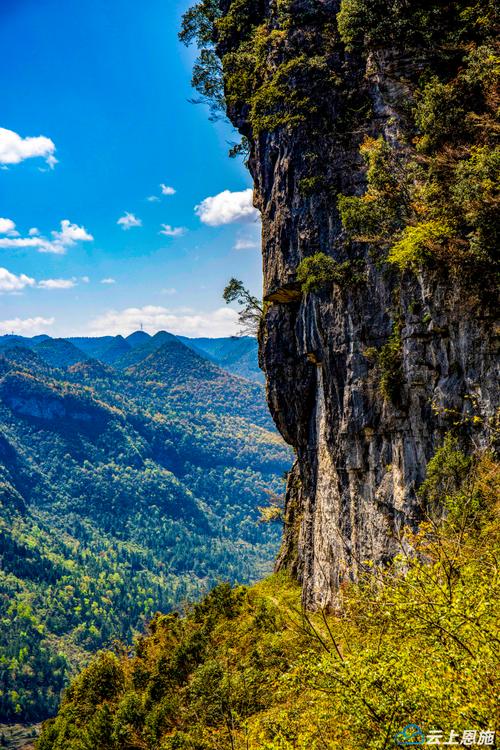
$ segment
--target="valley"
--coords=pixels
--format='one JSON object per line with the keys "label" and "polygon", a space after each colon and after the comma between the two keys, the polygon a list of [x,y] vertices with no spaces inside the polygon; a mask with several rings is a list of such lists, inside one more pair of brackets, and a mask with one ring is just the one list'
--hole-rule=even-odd
{"label": "valley", "polygon": [[258,506],[266,505],[267,492],[282,493],[282,477],[290,465],[290,452],[276,432],[267,411],[263,387],[259,383],[233,375],[165,331],[151,337],[138,331],[127,339],[27,339],[7,337],[0,338],[0,494],[0,594],[3,615],[0,625],[0,668],[5,689],[0,697],[0,715],[7,720],[39,721],[55,711],[62,688],[76,668],[85,664],[90,654],[117,639],[129,642],[155,612],[181,608],[220,581],[248,583],[270,572],[279,540],[278,528],[260,524]]}

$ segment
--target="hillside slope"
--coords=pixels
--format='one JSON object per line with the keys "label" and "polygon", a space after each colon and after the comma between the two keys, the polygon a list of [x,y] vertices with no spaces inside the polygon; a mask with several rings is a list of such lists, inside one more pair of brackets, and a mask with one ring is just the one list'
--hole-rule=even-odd
{"label": "hillside slope", "polygon": [[258,343],[256,339],[246,336],[218,338],[190,338],[179,336],[180,340],[203,356],[208,357],[217,364],[232,373],[259,382],[264,382],[264,376],[258,365]]}
{"label": "hillside slope", "polygon": [[[500,467],[486,454],[472,462],[449,441],[432,464],[426,491],[446,504],[449,514],[446,524],[427,523],[416,537],[406,538],[421,554],[389,567],[377,577],[343,588],[343,614],[306,614],[300,607],[300,587],[282,573],[249,589],[218,586],[183,618],[160,614],[150,623],[147,635],[137,640],[132,657],[127,650],[101,653],[87,670],[77,677],[66,694],[57,718],[45,724],[38,750],[145,750],[182,748],[248,750],[375,750],[439,739],[441,744],[493,746],[497,703],[493,687],[497,665],[496,645],[499,632],[495,605],[499,594],[498,577],[491,577],[499,553]],[[444,483],[448,489],[447,498],[439,494]]]}
{"label": "hillside slope", "polygon": [[74,364],[76,348],[72,343],[47,340],[30,348],[5,349],[0,363],[0,600],[5,617],[0,621],[0,659],[4,690],[0,698],[0,718],[38,720],[53,712],[70,671],[87,660],[89,654],[115,637],[129,641],[157,609],[165,611],[205,592],[219,580],[250,582],[270,570],[277,545],[277,531],[258,525],[258,506],[266,504],[266,490],[280,491],[281,477],[290,462],[288,451],[272,428],[261,386],[236,378],[195,354],[175,338],[165,335],[159,349],[148,347],[136,363],[124,371],[90,358],[90,346]]}

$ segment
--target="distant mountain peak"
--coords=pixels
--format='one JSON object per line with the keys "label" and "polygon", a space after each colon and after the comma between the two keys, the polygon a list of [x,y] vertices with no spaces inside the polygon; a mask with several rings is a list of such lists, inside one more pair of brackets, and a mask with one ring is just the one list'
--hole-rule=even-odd
{"label": "distant mountain peak", "polygon": [[85,361],[88,357],[82,350],[66,339],[60,338],[52,339],[48,338],[34,345],[33,349],[45,362],[54,367],[67,367],[80,362]]}
{"label": "distant mountain peak", "polygon": [[152,338],[156,341],[161,340],[166,340],[164,341],[171,340],[179,340],[177,336],[164,330],[162,330],[156,333]]}
{"label": "distant mountain peak", "polygon": [[126,340],[133,349],[147,342],[152,337],[148,333],[142,330],[137,330],[131,334],[126,337]]}

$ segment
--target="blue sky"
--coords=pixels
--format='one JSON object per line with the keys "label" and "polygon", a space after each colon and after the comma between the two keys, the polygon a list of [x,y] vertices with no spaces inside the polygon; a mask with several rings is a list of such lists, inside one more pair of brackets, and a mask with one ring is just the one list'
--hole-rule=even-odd
{"label": "blue sky", "polygon": [[222,288],[232,274],[242,278],[257,294],[260,289],[261,260],[258,247],[259,225],[250,202],[250,178],[240,161],[227,158],[228,142],[237,138],[227,124],[209,122],[205,106],[191,104],[190,76],[194,50],[187,50],[176,40],[181,16],[190,3],[152,0],[140,3],[130,0],[2,0],[0,11],[0,45],[3,62],[0,71],[0,333],[14,331],[28,335],[45,332],[51,335],[129,333],[141,322],[148,331],[163,328],[188,335],[227,335],[235,331],[235,313],[221,301]]}

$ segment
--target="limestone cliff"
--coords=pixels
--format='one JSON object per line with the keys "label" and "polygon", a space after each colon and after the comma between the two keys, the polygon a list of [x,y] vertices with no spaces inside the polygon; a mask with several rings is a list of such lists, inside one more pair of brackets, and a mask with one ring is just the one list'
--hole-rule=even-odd
{"label": "limestone cliff", "polygon": [[[414,140],[418,133],[412,110],[418,97],[421,76],[437,72],[447,81],[457,75],[462,59],[458,53],[438,56],[432,33],[440,34],[438,15],[435,28],[420,38],[410,23],[399,32],[395,25],[381,32],[378,43],[346,44],[336,28],[339,3],[332,1],[265,2],[222,2],[222,20],[217,20],[217,52],[223,63],[226,107],[232,122],[249,141],[249,167],[255,183],[255,204],[262,213],[265,316],[260,331],[260,361],[266,375],[269,406],[279,430],[296,451],[296,461],[288,479],[284,540],[276,567],[291,569],[301,582],[306,607],[336,607],[341,582],[357,577],[367,560],[383,563],[398,550],[398,536],[404,524],[416,524],[421,513],[416,495],[428,462],[448,430],[455,427],[477,446],[490,442],[499,399],[494,304],[484,289],[491,280],[488,264],[448,263],[435,261],[399,268],[385,261],[383,244],[347,234],[337,208],[337,195],[363,196],[367,188],[367,169],[359,151],[366,138],[383,138],[393,154],[395,169],[407,165],[415,150]],[[344,283],[334,280],[306,293],[297,281],[297,269],[303,259],[320,252],[345,265]],[[380,352],[397,330],[398,342],[396,382],[391,398],[382,393]],[[260,43],[260,67],[254,65],[252,99],[237,91]],[[235,16],[246,8],[245,23],[235,24]],[[246,54],[243,69],[236,62]]]}

